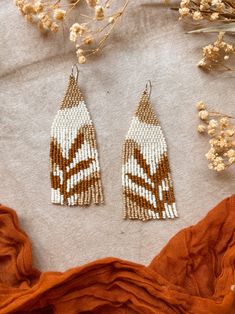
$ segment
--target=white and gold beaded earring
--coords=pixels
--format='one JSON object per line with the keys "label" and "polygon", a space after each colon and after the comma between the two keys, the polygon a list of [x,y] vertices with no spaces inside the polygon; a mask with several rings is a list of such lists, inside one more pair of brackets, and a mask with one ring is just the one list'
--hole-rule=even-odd
{"label": "white and gold beaded earring", "polygon": [[[77,84],[78,74],[79,72],[77,66],[73,66],[66,92],[60,107],[55,117],[51,127],[50,160],[51,194],[51,202],[57,204],[73,206],[76,205],[89,205],[92,203],[98,204],[103,202],[103,197],[100,174],[97,146],[96,141],[95,130],[81,92]],[[76,69],[76,75],[72,72]]]}
{"label": "white and gold beaded earring", "polygon": [[124,218],[143,220],[173,218],[178,217],[176,207],[173,187],[168,159],[167,146],[161,127],[150,102],[151,86],[150,80],[142,95],[128,132],[125,139],[123,153],[122,181],[123,189],[124,213]]}

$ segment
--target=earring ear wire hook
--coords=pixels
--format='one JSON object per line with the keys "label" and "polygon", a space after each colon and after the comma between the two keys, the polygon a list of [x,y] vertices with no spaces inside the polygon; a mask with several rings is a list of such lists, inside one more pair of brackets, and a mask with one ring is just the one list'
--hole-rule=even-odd
{"label": "earring ear wire hook", "polygon": [[[78,68],[77,64],[74,64],[72,67],[71,71],[71,75],[75,77],[76,83],[78,80],[79,72],[80,72]],[[74,74],[75,71],[75,76]]]}
{"label": "earring ear wire hook", "polygon": [[148,93],[148,99],[150,99],[152,90],[152,84],[150,80],[149,80],[146,82],[145,91],[144,91],[147,95]]}

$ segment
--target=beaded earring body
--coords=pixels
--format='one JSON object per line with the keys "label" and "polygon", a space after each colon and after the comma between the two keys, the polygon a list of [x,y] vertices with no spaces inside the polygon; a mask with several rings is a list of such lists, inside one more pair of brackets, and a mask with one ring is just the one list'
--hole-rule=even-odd
{"label": "beaded earring body", "polygon": [[142,95],[135,114],[132,120],[130,128],[125,139],[123,151],[122,183],[123,189],[124,213],[124,218],[137,219],[144,221],[152,219],[161,219],[178,217],[176,208],[175,199],[168,158],[167,147],[166,141],[159,123],[149,99],[150,97],[146,87]]}
{"label": "beaded earring body", "polygon": [[92,203],[98,204],[103,202],[103,195],[100,174],[100,170],[96,140],[95,131],[91,118],[86,106],[81,92],[77,84],[77,78],[71,72],[68,87],[61,105],[55,117],[51,127],[50,160],[51,196],[51,202],[55,204],[67,205],[71,206],[78,205],[89,205]]}

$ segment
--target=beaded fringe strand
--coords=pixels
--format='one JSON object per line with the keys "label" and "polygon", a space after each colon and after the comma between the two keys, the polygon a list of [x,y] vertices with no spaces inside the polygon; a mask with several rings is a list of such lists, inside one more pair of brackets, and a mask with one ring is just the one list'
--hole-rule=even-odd
{"label": "beaded fringe strand", "polygon": [[173,218],[178,217],[175,200],[168,159],[167,146],[165,138],[158,120],[150,103],[147,90],[145,90],[141,98],[137,109],[124,143],[122,175],[124,210],[123,209],[124,218],[144,220]]}
{"label": "beaded fringe strand", "polygon": [[51,181],[51,202],[57,204],[73,206],[74,205],[90,205],[92,202],[98,204],[103,202],[103,196],[100,175],[100,171],[95,133],[91,118],[84,102],[81,92],[78,87],[75,77],[71,73],[68,87],[60,108],[53,122],[51,129],[50,160],[51,172],[50,171]]}

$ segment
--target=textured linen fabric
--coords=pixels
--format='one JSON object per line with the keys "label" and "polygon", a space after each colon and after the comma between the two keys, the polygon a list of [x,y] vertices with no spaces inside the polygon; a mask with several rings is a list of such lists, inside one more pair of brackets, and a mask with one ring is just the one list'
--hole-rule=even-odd
{"label": "textured linen fabric", "polygon": [[[222,199],[234,193],[235,183],[235,167],[225,172],[218,174],[207,169],[207,163],[204,156],[208,149],[208,141],[196,132],[198,120],[194,104],[201,99],[213,105],[213,109],[235,115],[234,108],[234,84],[233,73],[205,73],[199,70],[196,65],[201,56],[201,47],[214,39],[215,35],[193,35],[185,34],[185,24],[178,22],[178,13],[156,1],[143,0],[139,1],[130,1],[130,5],[102,53],[81,66],[78,82],[91,115],[96,131],[104,191],[105,205],[99,206],[68,208],[51,204],[50,197],[49,158],[50,128],[64,94],[72,66],[76,61],[73,44],[69,43],[67,29],[64,41],[62,32],[55,35],[42,36],[37,29],[28,24],[19,13],[12,0],[0,0],[1,38],[0,63],[0,202],[16,210],[23,228],[30,236],[33,248],[35,265],[44,271],[55,269],[61,271],[102,257],[113,256],[147,265],[173,235],[178,231],[202,218],[211,207]],[[122,220],[122,189],[121,185],[122,145],[141,94],[149,78],[153,85],[151,101],[157,114],[166,137],[179,218],[173,221],[151,221],[146,223]]]}
{"label": "textured linen fabric", "polygon": [[139,264],[115,258],[105,258],[67,271],[63,273],[55,272],[42,272],[32,267],[32,253],[29,239],[26,234],[20,229],[16,213],[12,210],[4,206],[0,207],[0,314],[17,313],[64,313],[68,314],[83,313],[109,313],[172,314],[176,313],[183,314],[235,314],[235,291],[230,290],[235,281],[235,195],[224,200],[208,213],[206,217],[195,225],[182,230],[172,238],[161,252],[153,260],[149,266]]}

